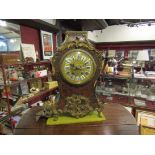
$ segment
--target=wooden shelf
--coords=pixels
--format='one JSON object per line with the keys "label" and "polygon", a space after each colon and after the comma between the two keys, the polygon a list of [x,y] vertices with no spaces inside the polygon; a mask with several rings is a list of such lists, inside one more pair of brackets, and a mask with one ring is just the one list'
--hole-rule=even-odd
{"label": "wooden shelf", "polygon": [[38,61],[40,62],[29,63],[25,63],[24,61],[23,65],[27,66],[29,65],[33,66],[31,65],[37,65],[50,64],[52,62],[48,61]]}
{"label": "wooden shelf", "polygon": [[[25,69],[24,70],[25,73],[34,68],[34,66],[44,66],[51,70],[51,62],[49,61],[40,61],[38,62],[29,63],[23,62],[16,62],[13,64],[0,64],[0,68],[2,72],[3,76],[3,81],[4,82],[0,83],[0,86],[4,87],[5,92],[7,92],[7,87],[15,86],[18,85],[23,82],[29,82],[40,79],[47,80],[49,74],[46,76],[36,78],[32,78],[26,79],[16,81],[6,82],[8,81],[6,73],[5,69],[6,70],[10,66],[19,67],[17,66],[21,66]],[[33,96],[28,98],[25,97],[24,100],[20,101],[23,103],[28,103],[30,105],[40,100],[42,100],[44,101],[47,97],[53,93],[53,91],[57,89],[58,88],[54,88],[52,89],[41,91]],[[10,120],[12,132],[13,130],[13,123],[11,119],[11,107],[9,97],[9,95],[6,95],[7,106],[7,110],[9,115],[9,119],[8,117],[7,120]]]}
{"label": "wooden shelf", "polygon": [[59,88],[57,87],[55,88],[54,88],[47,90],[42,91],[36,94],[35,95],[24,100],[23,103],[29,103],[31,105],[32,102],[36,102],[43,99],[44,97],[45,99],[48,95],[49,94],[53,91]]}
{"label": "wooden shelf", "polygon": [[134,79],[135,79],[148,80],[155,80],[155,77],[134,77]]}
{"label": "wooden shelf", "polygon": [[[141,98],[137,97],[128,96],[120,95],[111,95],[112,99],[111,100],[106,97],[109,97],[104,95],[100,97],[101,100],[105,102],[120,104],[124,106],[126,106],[142,110],[146,110],[155,112],[155,102],[146,100],[146,99]],[[139,106],[135,105],[134,100],[134,99],[138,99],[143,100],[146,102],[146,106]]]}
{"label": "wooden shelf", "polygon": [[23,66],[29,66],[38,65],[49,64],[52,62],[48,61],[40,61],[38,62],[27,63],[25,62],[21,62],[13,64],[1,64],[0,67],[14,66],[22,65]]}
{"label": "wooden shelf", "polygon": [[131,79],[131,77],[124,76],[118,75],[105,75],[104,78],[109,79],[125,79],[123,80]]}
{"label": "wooden shelf", "polygon": [[[40,79],[48,78],[48,76],[42,76],[44,77],[33,78],[21,80],[15,81],[9,84],[6,84],[6,86],[10,86],[9,87],[18,85],[23,82],[29,82]],[[4,84],[0,84],[0,86],[4,86]]]}

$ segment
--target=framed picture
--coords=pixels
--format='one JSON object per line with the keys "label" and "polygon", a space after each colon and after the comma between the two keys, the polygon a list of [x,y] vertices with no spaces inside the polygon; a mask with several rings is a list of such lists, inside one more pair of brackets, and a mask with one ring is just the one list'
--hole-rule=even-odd
{"label": "framed picture", "polygon": [[120,58],[124,57],[124,51],[122,50],[118,50],[117,52],[116,50],[116,55],[114,55],[118,58]]}
{"label": "framed picture", "polygon": [[151,57],[155,57],[155,49],[151,49],[150,55]]}
{"label": "framed picture", "polygon": [[49,58],[53,57],[53,34],[45,31],[41,31],[41,35],[42,47],[43,55],[43,59],[51,59]]}
{"label": "framed picture", "polygon": [[29,57],[33,58],[33,59],[35,63],[37,58],[36,55],[35,48],[34,44],[23,44],[22,42],[21,46],[22,56],[24,60],[25,58]]}
{"label": "framed picture", "polygon": [[115,57],[116,50],[108,50],[108,57],[110,58]]}
{"label": "framed picture", "polygon": [[139,50],[130,50],[128,54],[128,58],[130,58],[134,60],[136,60]]}

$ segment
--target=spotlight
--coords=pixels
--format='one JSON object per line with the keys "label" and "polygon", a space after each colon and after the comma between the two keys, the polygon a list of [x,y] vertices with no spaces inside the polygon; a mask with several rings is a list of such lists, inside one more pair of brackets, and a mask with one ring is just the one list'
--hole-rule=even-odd
{"label": "spotlight", "polygon": [[7,26],[6,21],[0,20],[0,26],[6,27]]}

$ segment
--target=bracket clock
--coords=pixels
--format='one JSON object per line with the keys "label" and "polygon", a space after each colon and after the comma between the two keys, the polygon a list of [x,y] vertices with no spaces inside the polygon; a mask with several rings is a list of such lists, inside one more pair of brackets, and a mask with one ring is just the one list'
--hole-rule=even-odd
{"label": "bracket clock", "polygon": [[54,72],[54,76],[57,81],[58,81],[60,93],[61,96],[59,101],[57,104],[57,109],[58,109],[63,113],[67,113],[72,116],[77,118],[86,116],[86,115],[94,110],[96,110],[100,113],[103,108],[103,103],[99,101],[96,97],[95,92],[95,83],[100,73],[102,64],[102,59],[101,55],[88,40],[87,37],[87,32],[79,31],[70,31],[66,32],[65,40],[62,44],[57,50],[52,60],[52,63]]}

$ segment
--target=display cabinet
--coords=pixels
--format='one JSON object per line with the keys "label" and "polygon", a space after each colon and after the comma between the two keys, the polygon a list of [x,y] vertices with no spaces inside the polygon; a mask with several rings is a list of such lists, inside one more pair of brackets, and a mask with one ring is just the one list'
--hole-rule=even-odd
{"label": "display cabinet", "polygon": [[0,124],[4,123],[4,122],[10,125],[13,130],[14,126],[14,122],[12,120],[12,116],[17,114],[23,110],[27,107],[29,107],[34,103],[35,103],[40,100],[43,101],[51,94],[56,90],[56,88],[48,89],[44,87],[44,83],[48,81],[52,81],[52,69],[51,62],[49,61],[40,61],[38,62],[31,62],[27,63],[25,62],[21,63],[7,64],[1,64],[0,67],[0,90],[1,94],[0,103]]}
{"label": "display cabinet", "polygon": [[[130,53],[129,52],[127,56],[123,55],[123,57],[118,54],[113,54],[112,56],[108,57],[108,53],[102,55],[104,55],[104,61],[103,70],[96,84],[96,95],[98,96],[104,101],[108,103],[118,103],[124,105],[122,106],[130,107],[132,108],[132,112],[135,117],[135,113],[136,109],[144,110],[149,111],[155,111],[155,68],[154,70],[155,61],[150,55],[149,49],[148,52],[148,57],[149,57],[145,62],[145,57],[142,61],[143,61],[143,66],[140,61],[139,63],[138,54],[139,52],[143,53],[143,49],[130,56],[132,54]],[[143,72],[140,71],[142,70]]]}

